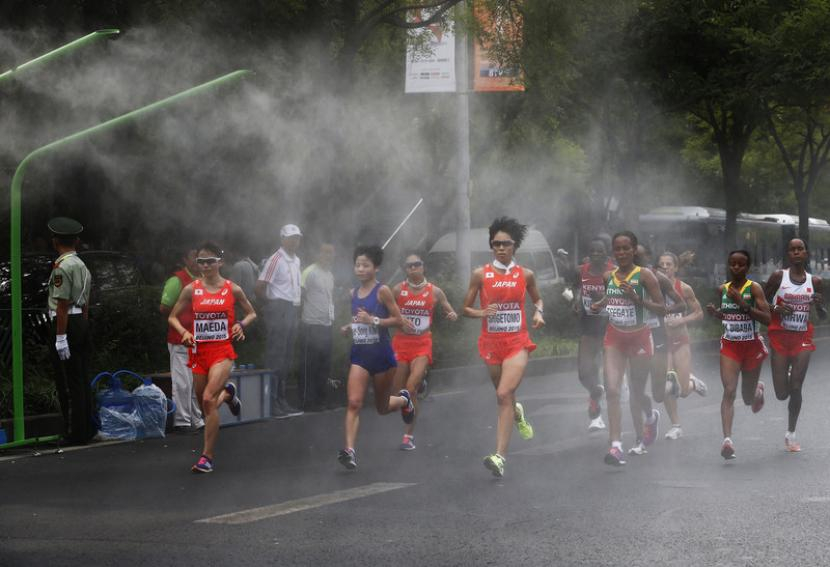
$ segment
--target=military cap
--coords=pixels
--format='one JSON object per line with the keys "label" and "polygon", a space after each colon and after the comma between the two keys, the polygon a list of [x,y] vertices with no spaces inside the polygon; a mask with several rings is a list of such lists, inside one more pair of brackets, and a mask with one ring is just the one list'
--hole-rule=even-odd
{"label": "military cap", "polygon": [[50,231],[56,236],[78,236],[83,230],[83,225],[76,220],[66,217],[57,217],[50,220],[47,225]]}

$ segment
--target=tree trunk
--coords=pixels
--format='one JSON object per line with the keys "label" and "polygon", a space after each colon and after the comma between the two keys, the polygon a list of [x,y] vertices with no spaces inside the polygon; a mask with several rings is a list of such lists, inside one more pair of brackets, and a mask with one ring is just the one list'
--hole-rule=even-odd
{"label": "tree trunk", "polygon": [[799,224],[798,237],[804,241],[805,245],[809,245],[809,192],[801,190],[803,191],[796,191],[796,195],[798,203],[798,208]]}

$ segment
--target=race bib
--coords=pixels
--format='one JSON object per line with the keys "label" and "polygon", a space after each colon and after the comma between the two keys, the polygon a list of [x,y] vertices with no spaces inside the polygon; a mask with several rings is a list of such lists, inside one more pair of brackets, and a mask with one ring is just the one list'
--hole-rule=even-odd
{"label": "race bib", "polygon": [[353,344],[358,345],[365,345],[378,343],[380,341],[379,330],[377,326],[361,323],[351,323]]}
{"label": "race bib", "polygon": [[193,329],[193,334],[195,342],[203,342],[227,340],[230,338],[229,329],[229,322],[227,313],[223,312],[216,312],[200,313],[198,312],[194,314]]}
{"label": "race bib", "polygon": [[808,328],[810,304],[790,304],[789,307],[793,309],[793,313],[781,316],[781,325],[785,330],[792,331],[805,332]]}
{"label": "race bib", "polygon": [[724,333],[723,337],[728,340],[733,341],[750,341],[755,339],[755,322],[750,319],[744,320],[723,321]]}
{"label": "race bib", "polygon": [[583,295],[582,300],[583,309],[586,315],[591,316],[603,316],[608,314],[605,306],[597,313],[593,313],[591,310],[591,305],[595,302],[591,297]]}
{"label": "race bib", "polygon": [[609,304],[606,308],[610,323],[617,327],[632,327],[637,326],[636,306],[631,303],[626,304]]}
{"label": "race bib", "polygon": [[521,331],[522,327],[522,311],[520,305],[517,303],[507,303],[499,305],[499,310],[493,315],[487,316],[487,331],[490,333],[515,333]]}
{"label": "race bib", "polygon": [[414,332],[410,331],[410,334],[415,334],[419,335],[428,332],[430,328],[430,319],[429,315],[402,313],[403,317],[411,323],[414,328]]}

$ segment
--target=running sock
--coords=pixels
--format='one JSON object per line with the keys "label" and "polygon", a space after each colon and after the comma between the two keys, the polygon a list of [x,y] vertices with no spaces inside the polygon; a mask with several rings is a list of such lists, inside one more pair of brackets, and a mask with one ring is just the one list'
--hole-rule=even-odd
{"label": "running sock", "polygon": [[612,448],[616,448],[622,451],[622,443],[619,441],[613,441],[611,445],[612,445]]}
{"label": "running sock", "polygon": [[723,443],[728,443],[726,442],[732,443],[732,441],[730,437],[725,437],[723,441]]}

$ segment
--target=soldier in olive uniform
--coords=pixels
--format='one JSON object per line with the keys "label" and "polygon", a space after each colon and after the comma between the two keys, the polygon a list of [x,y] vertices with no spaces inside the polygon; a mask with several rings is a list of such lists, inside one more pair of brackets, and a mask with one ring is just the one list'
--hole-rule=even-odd
{"label": "soldier in olive uniform", "polygon": [[63,416],[66,440],[75,444],[85,444],[95,435],[95,428],[92,421],[93,413],[93,397],[89,382],[89,363],[91,348],[88,325],[88,303],[91,285],[91,274],[77,254],[76,249],[83,226],[72,218],[58,217],[49,221],[48,226],[52,234],[52,243],[59,256],[55,262],[49,281],[48,311],[55,340],[52,355],[55,368],[56,389]]}

